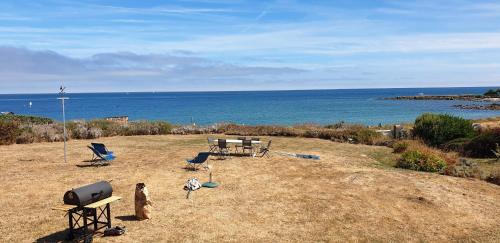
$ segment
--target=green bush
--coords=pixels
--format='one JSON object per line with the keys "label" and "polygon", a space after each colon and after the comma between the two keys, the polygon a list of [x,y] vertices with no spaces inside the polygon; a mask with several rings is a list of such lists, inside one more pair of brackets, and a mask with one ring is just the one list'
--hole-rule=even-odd
{"label": "green bush", "polygon": [[12,144],[16,142],[16,138],[20,135],[21,131],[17,122],[15,121],[9,120],[11,121],[4,120],[0,120],[0,145],[5,145]]}
{"label": "green bush", "polygon": [[472,122],[468,120],[462,118],[449,115],[437,114],[431,114],[427,113],[418,117],[415,122],[415,125],[413,130],[413,134],[417,137],[421,138],[423,141],[432,146],[438,146],[443,144],[454,139],[461,138],[466,138],[474,136],[475,132],[472,126]]}
{"label": "green bush", "polygon": [[404,152],[401,157],[397,162],[396,166],[400,168],[409,169],[418,171],[435,172],[439,172],[443,170],[446,166],[446,161],[433,154],[415,150],[409,150],[411,151]]}
{"label": "green bush", "polygon": [[94,128],[100,129],[101,132],[103,137],[107,137],[123,135],[127,135],[126,133],[126,129],[123,129],[124,125],[120,124],[116,122],[104,120],[93,120],[86,123],[86,125],[87,129]]}
{"label": "green bush", "polygon": [[94,139],[102,136],[106,137],[115,136],[123,136],[146,135],[156,135],[169,134],[173,127],[170,123],[162,121],[136,121],[125,124],[121,124],[116,122],[103,120],[94,120],[87,122],[78,121],[68,123],[68,129],[72,138],[79,139]]}
{"label": "green bush", "polygon": [[379,133],[378,133],[375,131],[365,128],[364,129],[358,130],[355,133],[355,141],[358,143],[371,145],[375,144],[376,140],[382,137],[383,136]]}
{"label": "green bush", "polygon": [[231,135],[254,136],[289,136],[293,137],[303,135],[301,129],[286,126],[249,126],[233,124],[223,124],[218,127],[217,132],[226,134]]}
{"label": "green bush", "polygon": [[64,139],[63,125],[60,123],[54,123],[56,124],[34,125],[30,127],[29,128],[32,133],[33,133],[34,141],[37,142],[56,142],[63,141]]}
{"label": "green bush", "polygon": [[39,125],[44,124],[51,124],[55,122],[52,119],[48,118],[32,116],[20,115],[15,115],[9,114],[7,115],[0,115],[0,121],[14,121],[18,123],[19,125],[28,124],[35,124]]}
{"label": "green bush", "polygon": [[17,136],[16,141],[17,144],[27,144],[35,142],[35,136],[31,128],[27,127],[22,129],[19,135]]}
{"label": "green bush", "polygon": [[483,132],[477,136],[471,139],[470,142],[465,145],[463,153],[466,157],[467,156],[479,158],[492,158],[496,157],[494,152],[497,148],[497,144],[500,144],[500,130],[498,128],[494,130],[490,130]]}
{"label": "green bush", "polygon": [[393,151],[395,153],[401,153],[405,152],[408,148],[409,147],[409,143],[405,141],[399,141],[401,142],[397,142],[392,145]]}
{"label": "green bush", "polygon": [[132,122],[128,124],[129,125],[125,127],[124,135],[130,136],[135,135],[156,135],[169,134],[173,126],[166,122],[160,121],[148,122],[150,121],[138,121],[136,122]]}
{"label": "green bush", "polygon": [[442,150],[447,151],[452,151],[457,152],[463,155],[465,150],[465,146],[471,141],[471,138],[458,138],[450,141],[449,141],[441,146],[440,147]]}
{"label": "green bush", "polygon": [[338,126],[332,125],[323,126],[311,124],[296,125],[292,127],[288,126],[250,126],[231,124],[225,124],[218,127],[217,132],[229,135],[256,136],[277,136],[300,137],[315,138],[326,139],[339,142],[347,142],[367,144],[371,145],[375,144],[379,144],[383,136],[375,131],[365,126],[359,125],[342,125],[342,127],[336,128]]}

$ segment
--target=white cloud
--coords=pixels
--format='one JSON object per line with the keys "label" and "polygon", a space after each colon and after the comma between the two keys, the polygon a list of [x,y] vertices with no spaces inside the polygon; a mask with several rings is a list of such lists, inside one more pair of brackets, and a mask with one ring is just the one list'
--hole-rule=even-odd
{"label": "white cloud", "polygon": [[[10,87],[12,82],[18,83],[18,88],[31,86],[43,82],[66,80],[68,85],[79,86],[92,89],[96,84],[107,86],[114,90],[124,88],[119,84],[125,82],[139,89],[145,88],[142,84],[147,84],[152,87],[168,87],[182,80],[182,84],[176,88],[188,87],[195,84],[202,85],[198,88],[207,87],[206,81],[229,80],[233,83],[237,83],[249,78],[255,79],[306,72],[305,70],[290,68],[280,68],[234,65],[193,56],[177,56],[166,54],[136,54],[128,52],[96,54],[88,58],[72,58],[50,51],[34,51],[26,49],[10,47],[0,47],[0,90],[6,91],[1,86]],[[222,87],[217,82],[214,87]]]}
{"label": "white cloud", "polygon": [[454,86],[495,85],[500,75],[499,65],[495,58],[488,62],[477,63],[473,61],[481,56],[477,54],[473,59],[457,57],[461,61],[449,62],[445,57],[435,60],[431,57],[423,59],[382,59],[374,63],[364,62],[348,61],[327,64],[307,70],[285,67],[236,65],[191,55],[151,54],[138,54],[127,52],[97,54],[87,58],[73,58],[50,51],[34,51],[26,49],[9,47],[0,47],[0,93],[39,92],[51,92],[63,82],[75,92],[110,91],[131,91],[234,90],[281,89],[351,88],[383,87]]}

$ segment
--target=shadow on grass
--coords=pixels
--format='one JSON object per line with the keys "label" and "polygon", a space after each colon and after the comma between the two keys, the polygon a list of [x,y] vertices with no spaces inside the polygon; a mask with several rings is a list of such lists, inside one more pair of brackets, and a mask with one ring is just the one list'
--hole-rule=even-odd
{"label": "shadow on grass", "polygon": [[185,166],[187,167],[182,167],[183,170],[187,171],[194,172],[202,170],[207,170],[203,168],[197,168],[189,167]]}
{"label": "shadow on grass", "polygon": [[215,157],[214,160],[223,160],[230,159],[232,157],[250,157],[248,158],[254,157],[258,157],[256,156],[252,156],[252,154],[250,153],[231,153],[224,155],[218,154],[220,153],[211,153],[211,156]]}
{"label": "shadow on grass", "polygon": [[39,243],[52,242],[73,242],[68,239],[69,231],[68,229],[65,230],[57,232],[51,234],[40,238],[35,241],[35,242]]}
{"label": "shadow on grass", "polygon": [[79,164],[75,166],[82,168],[89,167],[94,167],[107,166],[111,164],[110,162],[103,160],[84,160],[81,162],[87,163],[85,164]]}
{"label": "shadow on grass", "polygon": [[124,221],[139,221],[135,215],[127,215],[123,216],[117,216],[114,218]]}

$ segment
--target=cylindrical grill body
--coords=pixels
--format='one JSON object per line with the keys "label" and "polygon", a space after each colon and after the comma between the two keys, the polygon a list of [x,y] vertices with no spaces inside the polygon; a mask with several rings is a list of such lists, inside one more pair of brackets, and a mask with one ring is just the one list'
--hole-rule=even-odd
{"label": "cylindrical grill body", "polygon": [[64,204],[75,205],[82,207],[95,202],[112,196],[112,188],[110,183],[106,181],[101,181],[96,183],[95,183],[67,191],[64,195]]}

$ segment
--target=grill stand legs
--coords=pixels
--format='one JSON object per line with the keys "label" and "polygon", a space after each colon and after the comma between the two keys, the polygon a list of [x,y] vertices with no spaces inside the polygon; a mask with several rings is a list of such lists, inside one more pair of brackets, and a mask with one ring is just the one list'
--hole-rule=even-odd
{"label": "grill stand legs", "polygon": [[[78,235],[85,238],[91,233],[95,233],[99,230],[103,228],[111,228],[111,214],[110,205],[109,203],[97,208],[85,208],[78,210],[77,209],[68,211],[69,223],[69,232],[68,239],[72,240]],[[89,229],[89,225],[93,225],[91,232]],[[82,220],[82,225],[79,224]]]}
{"label": "grill stand legs", "polygon": [[98,227],[98,220],[97,213],[97,209],[92,209],[94,210],[91,210],[93,214],[93,219],[94,217],[93,221],[94,227],[94,231],[96,231]]}
{"label": "grill stand legs", "polygon": [[69,223],[69,232],[68,239],[70,240],[74,239],[74,233],[73,216],[73,212],[71,209],[68,213]]}
{"label": "grill stand legs", "polygon": [[106,205],[107,217],[107,228],[111,228],[112,227],[111,224],[111,217],[110,204],[108,204]]}

